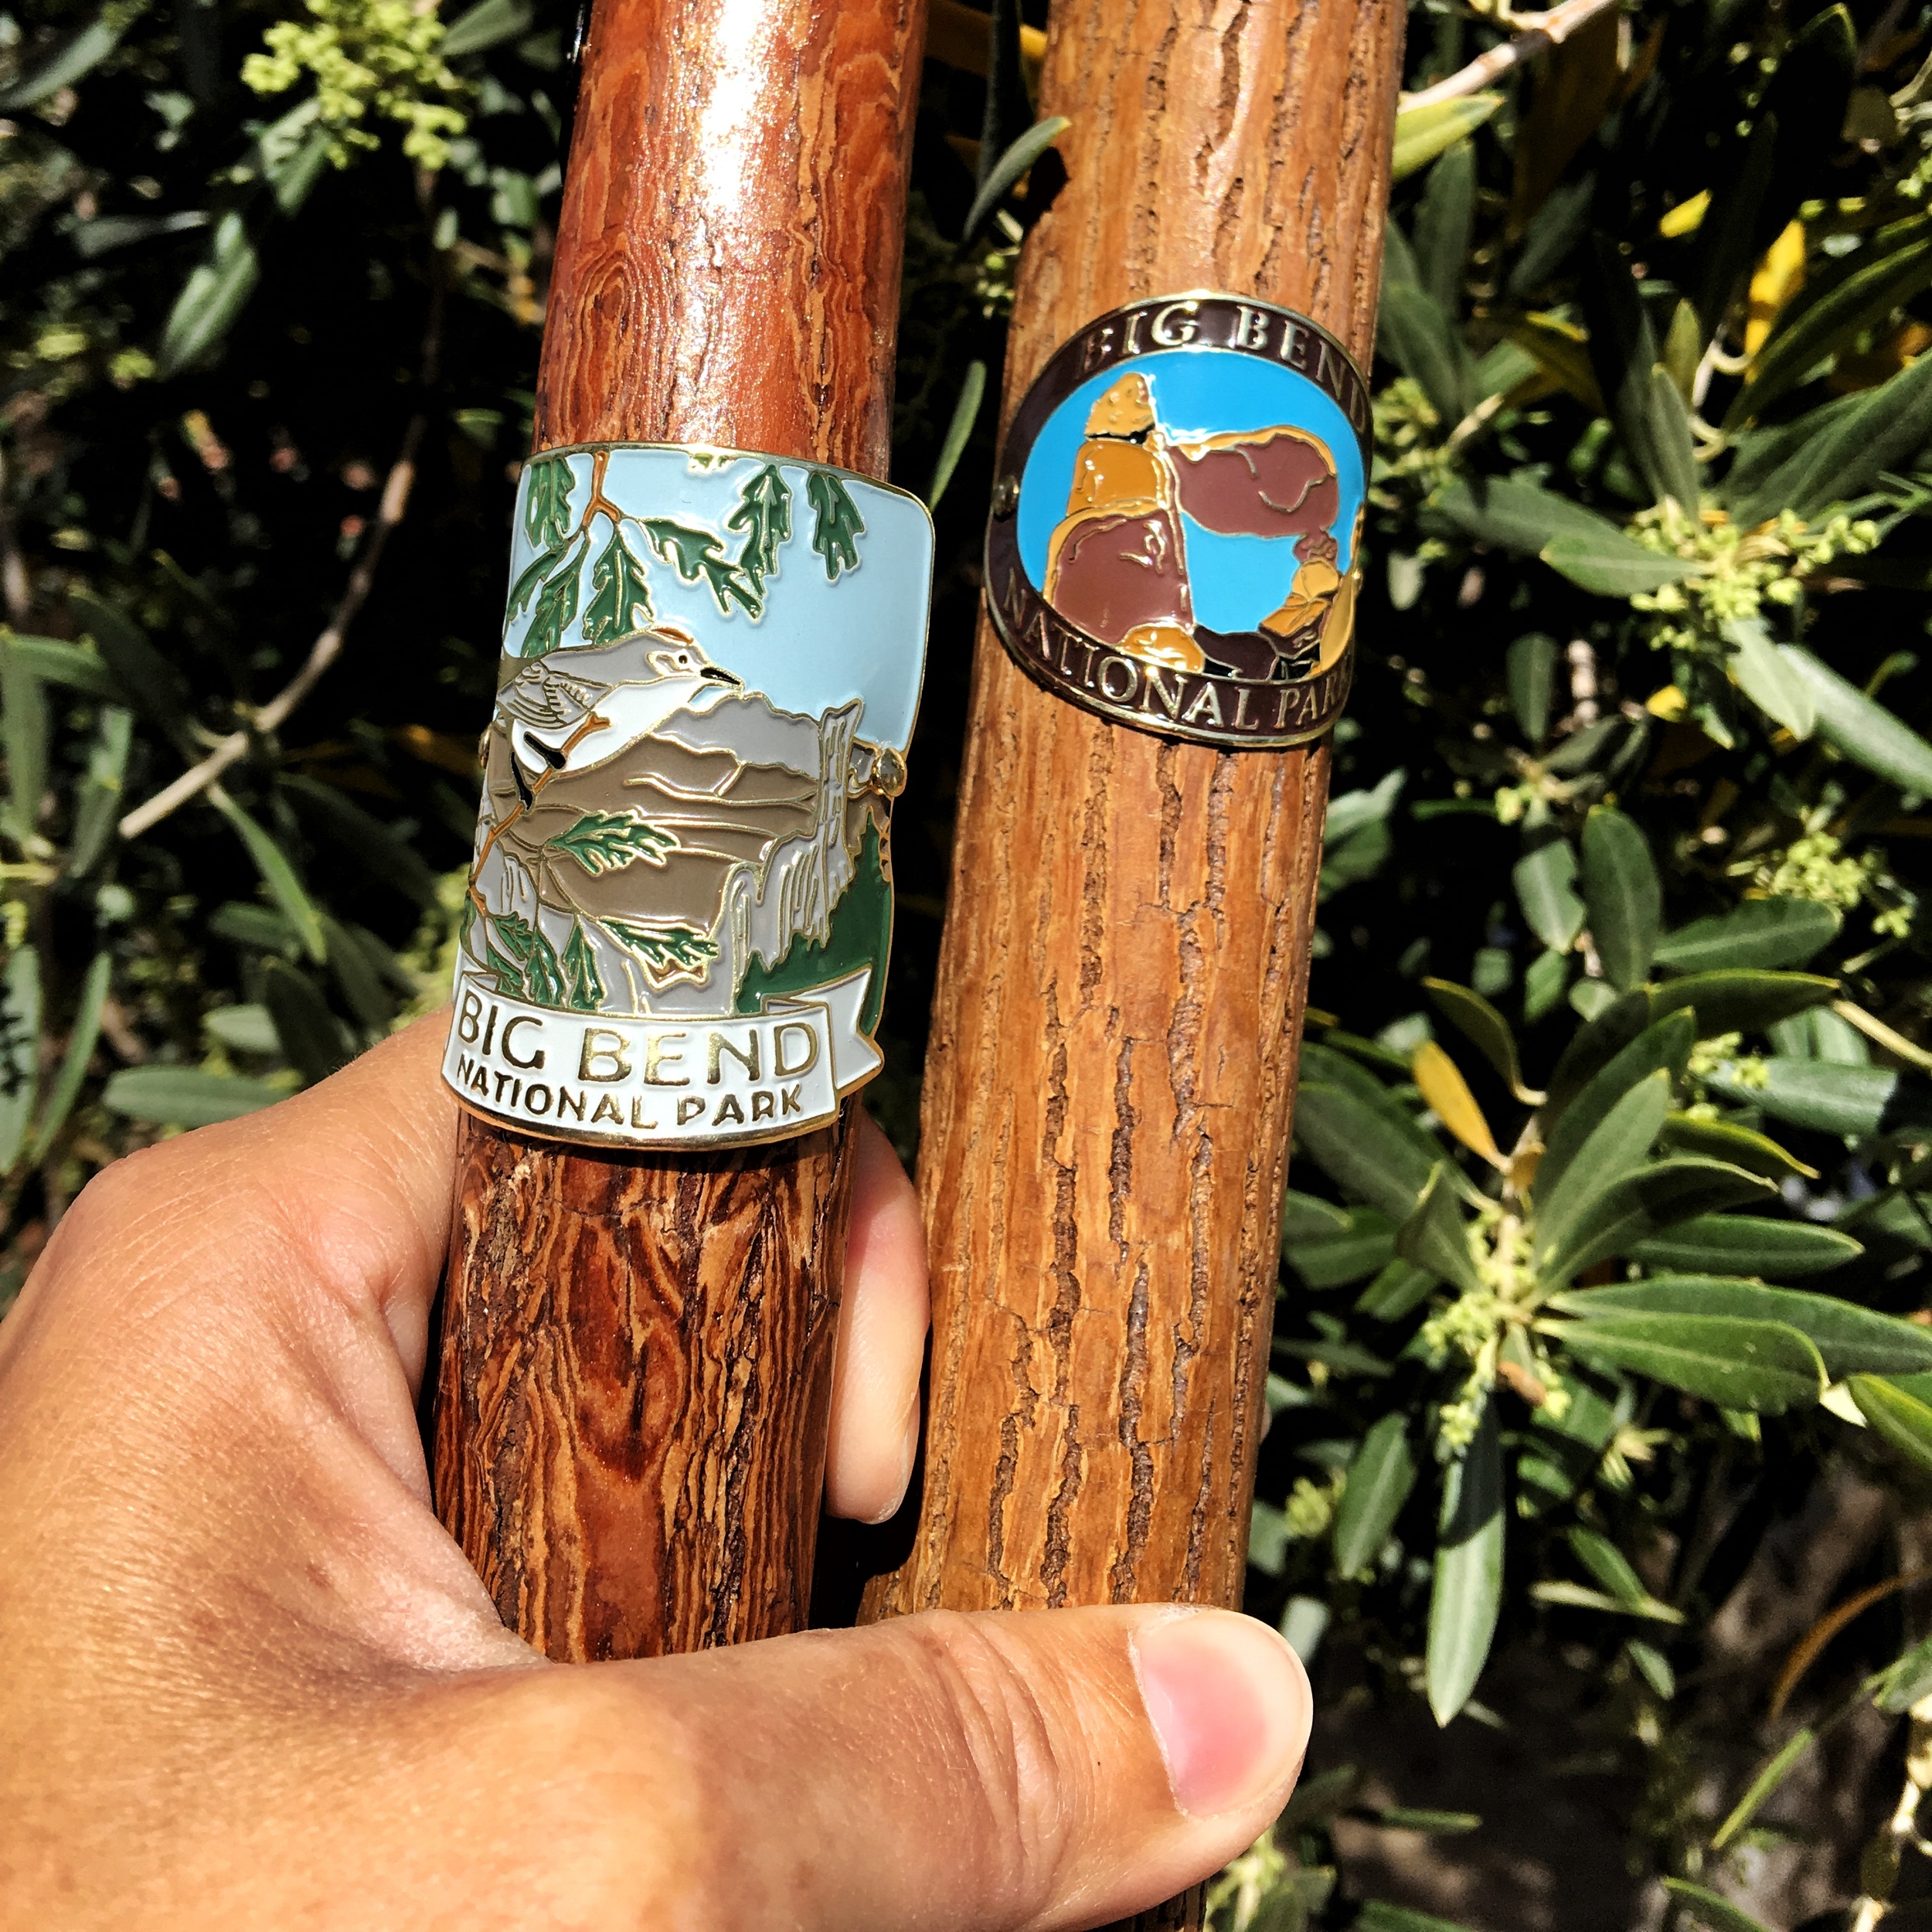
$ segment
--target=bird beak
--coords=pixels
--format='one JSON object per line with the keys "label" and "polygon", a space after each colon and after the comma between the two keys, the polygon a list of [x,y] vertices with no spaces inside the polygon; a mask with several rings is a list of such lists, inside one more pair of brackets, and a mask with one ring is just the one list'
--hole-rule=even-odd
{"label": "bird beak", "polygon": [[705,679],[721,682],[742,689],[743,680],[738,676],[720,667],[708,665],[700,675]]}

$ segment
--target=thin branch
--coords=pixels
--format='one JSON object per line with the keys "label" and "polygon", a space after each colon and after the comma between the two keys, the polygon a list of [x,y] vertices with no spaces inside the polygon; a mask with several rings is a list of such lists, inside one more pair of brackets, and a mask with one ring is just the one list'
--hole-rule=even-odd
{"label": "thin branch", "polygon": [[1480,92],[1522,62],[1560,45],[1596,17],[1618,6],[1621,0],[1563,0],[1563,3],[1545,13],[1509,15],[1509,24],[1523,29],[1509,41],[1499,44],[1455,73],[1426,89],[1401,97],[1399,107],[1403,111],[1461,98]]}
{"label": "thin branch", "polygon": [[304,663],[281,692],[253,713],[250,730],[234,731],[219,740],[207,757],[121,818],[117,829],[124,839],[137,838],[212,784],[247,752],[253,736],[274,733],[306,697],[340,655],[346,633],[368,597],[389,538],[406,512],[427,418],[420,413],[410,420],[385,484],[379,512],[355,567],[328,624],[315,641]]}

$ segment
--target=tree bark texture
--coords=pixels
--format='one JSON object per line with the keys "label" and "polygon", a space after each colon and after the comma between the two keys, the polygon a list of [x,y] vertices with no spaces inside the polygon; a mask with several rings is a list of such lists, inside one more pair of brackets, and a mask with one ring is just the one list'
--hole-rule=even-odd
{"label": "tree bark texture", "polygon": [[[1039,687],[1013,664],[982,614],[923,1107],[920,1179],[933,1264],[934,1326],[921,1509],[910,1557],[868,1587],[866,1614],[1169,1600],[1238,1605],[1270,1339],[1278,1229],[1326,799],[1328,748],[1230,752],[1174,742],[1095,719]],[[1335,331],[1366,368],[1372,340],[1404,15],[1390,0],[1055,0],[1039,109],[1072,121],[1029,195],[1053,195],[1024,244],[1005,383],[1006,423],[1053,349],[1094,317],[1127,302],[1199,287],[1260,297],[1303,311]]]}
{"label": "tree bark texture", "polygon": [[[773,1148],[655,1159],[573,1151],[464,1117],[433,1427],[436,1503],[512,1628],[553,1658],[573,1661],[656,1655],[760,1638],[803,1626],[815,1536],[850,1187],[849,1112],[837,1128]],[[597,0],[587,46],[538,383],[534,449],[600,440],[716,443],[886,474],[906,175],[924,24],[921,0]]]}

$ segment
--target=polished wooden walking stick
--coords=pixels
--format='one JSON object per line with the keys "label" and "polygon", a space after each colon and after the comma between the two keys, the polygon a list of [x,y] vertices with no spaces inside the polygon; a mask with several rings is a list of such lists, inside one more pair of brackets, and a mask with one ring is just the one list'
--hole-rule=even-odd
{"label": "polished wooden walking stick", "polygon": [[1254,0],[1188,9],[1166,0],[1056,0],[1039,107],[1070,121],[1020,262],[964,770],[923,1102],[920,1180],[930,1247],[934,1313],[922,1493],[909,1556],[867,1589],[867,1613],[1176,1600],[1238,1606],[1268,1359],[1278,1229],[1328,781],[1325,732],[1345,694],[1367,457],[1367,392],[1404,16],[1393,0]]}
{"label": "polished wooden walking stick", "polygon": [[871,1073],[891,911],[888,832],[920,681],[931,535],[917,501],[870,481],[886,471],[906,179],[923,23],[918,0],[600,0],[590,18],[539,373],[532,457],[519,483],[502,672],[491,723],[445,1076],[465,1103],[432,1433],[437,1505],[515,1631],[562,1660],[640,1656],[758,1638],[802,1625],[811,1573],[850,1182],[848,1095]]}

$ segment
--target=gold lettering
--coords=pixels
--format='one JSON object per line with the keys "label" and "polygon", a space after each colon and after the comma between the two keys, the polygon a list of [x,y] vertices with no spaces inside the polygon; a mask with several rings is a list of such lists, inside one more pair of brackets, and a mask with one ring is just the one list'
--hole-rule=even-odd
{"label": "gold lettering", "polygon": [[[1163,348],[1182,346],[1192,341],[1198,331],[1198,325],[1192,318],[1199,308],[1198,302],[1191,299],[1166,304],[1155,314],[1149,332],[1154,343]],[[1171,318],[1178,315],[1185,319],[1175,325]]]}
{"label": "gold lettering", "polygon": [[1184,714],[1182,721],[1192,723],[1201,722],[1204,716],[1207,722],[1218,727],[1223,723],[1216,687],[1213,679],[1204,679],[1200,689]]}
{"label": "gold lettering", "polygon": [[[526,1111],[540,1116],[549,1112],[552,1100],[551,1089],[546,1084],[534,1083],[527,1090],[524,1097],[523,1104]],[[539,1104],[539,1094],[543,1098]]]}
{"label": "gold lettering", "polygon": [[[1099,694],[1111,702],[1124,704],[1131,702],[1135,696],[1140,681],[1139,671],[1133,662],[1124,657],[1109,655],[1101,663],[1098,680]],[[1127,681],[1124,689],[1114,689],[1110,685],[1110,674],[1117,671],[1124,672]]]}
{"label": "gold lettering", "polygon": [[512,1066],[528,1070],[542,1069],[546,1055],[543,1048],[538,1046],[531,1058],[519,1059],[512,1047],[512,1036],[517,1028],[524,1025],[541,1028],[542,1022],[534,1015],[518,1014],[504,1026],[502,1042],[502,1056]]}
{"label": "gold lettering", "polygon": [[1306,371],[1308,332],[1301,325],[1292,321],[1284,321],[1279,358],[1293,367]]}
{"label": "gold lettering", "polygon": [[[613,1083],[628,1077],[632,1070],[624,1050],[626,1043],[622,1035],[613,1029],[588,1026],[584,1030],[580,1059],[579,1079],[590,1083]],[[611,1070],[604,1073],[597,1070],[593,1063],[609,1062]]]}
{"label": "gold lettering", "polygon": [[742,1064],[749,1079],[756,1083],[760,1077],[760,1053],[759,1034],[755,1026],[748,1029],[748,1046],[735,1043],[718,1031],[712,1031],[708,1036],[706,1083],[718,1084],[722,1079],[721,1055],[728,1053]]}
{"label": "gold lettering", "polygon": [[728,1121],[744,1124],[745,1117],[739,1097],[733,1094],[726,1094],[719,1102],[712,1124],[722,1124]]}
{"label": "gold lettering", "polygon": [[591,1116],[591,1124],[596,1124],[607,1118],[620,1127],[623,1125],[623,1115],[611,1096],[606,1094],[599,1097],[597,1107]]}
{"label": "gold lettering", "polygon": [[1237,685],[1237,702],[1236,714],[1232,722],[1234,729],[1247,730],[1252,728],[1253,721],[1248,715],[1248,708],[1253,688],[1246,685]]}
{"label": "gold lettering", "polygon": [[630,1124],[634,1129],[655,1131],[658,1124],[655,1120],[643,1118],[641,1097],[633,1096],[631,1101]]}
{"label": "gold lettering", "polygon": [[1185,686],[1184,675],[1178,671],[1172,672],[1173,684],[1171,692],[1165,682],[1165,668],[1149,665],[1145,668],[1145,700],[1149,710],[1157,703],[1171,719],[1178,719]]}
{"label": "gold lettering", "polygon": [[1266,312],[1243,304],[1236,304],[1235,323],[1230,338],[1230,348],[1260,350],[1266,346],[1268,318]]}
{"label": "gold lettering", "polygon": [[665,1063],[682,1064],[682,1052],[671,1047],[670,1042],[684,1042],[689,1035],[680,1031],[650,1035],[647,1042],[642,1077],[645,1083],[666,1087],[689,1086],[689,1077],[662,1077],[660,1070]]}
{"label": "gold lettering", "polygon": [[706,1103],[698,1097],[686,1096],[680,1098],[677,1103],[676,1110],[677,1124],[681,1127],[688,1124],[691,1119],[703,1112]]}
{"label": "gold lettering", "polygon": [[751,1118],[754,1122],[774,1117],[776,1110],[775,1097],[770,1091],[760,1090],[752,1095]]}
{"label": "gold lettering", "polygon": [[567,1088],[560,1085],[557,1096],[557,1117],[560,1121],[568,1116],[579,1121],[584,1120],[587,1096],[580,1094],[573,1095]]}
{"label": "gold lettering", "polygon": [[[820,1049],[815,1029],[801,1021],[785,1021],[777,1026],[773,1036],[774,1076],[781,1079],[791,1079],[804,1074],[816,1064]],[[787,1034],[804,1034],[807,1044],[806,1058],[795,1065],[788,1062],[785,1043]]]}
{"label": "gold lettering", "polygon": [[781,1090],[781,1114],[784,1117],[803,1111],[799,1087],[794,1086]]}
{"label": "gold lettering", "polygon": [[1083,352],[1083,373],[1089,372],[1105,359],[1113,343],[1114,326],[1110,323],[1095,330],[1087,337]]}
{"label": "gold lettering", "polygon": [[474,1045],[481,1032],[481,1000],[474,990],[465,989],[459,1006],[457,1025],[457,1038],[465,1045]]}

